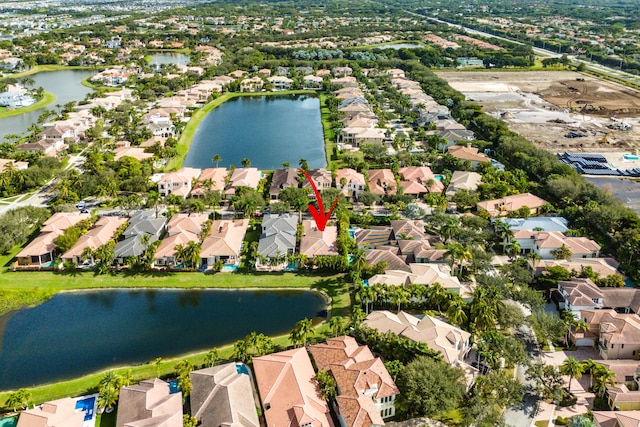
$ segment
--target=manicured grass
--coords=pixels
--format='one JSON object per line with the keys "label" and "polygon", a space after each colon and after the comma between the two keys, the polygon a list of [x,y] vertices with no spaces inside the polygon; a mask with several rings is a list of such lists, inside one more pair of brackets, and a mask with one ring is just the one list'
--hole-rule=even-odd
{"label": "manicured grass", "polygon": [[98,69],[105,68],[102,66],[79,66],[57,65],[40,65],[33,67],[29,70],[7,76],[6,78],[19,78],[39,73],[40,72],[52,71],[67,70]]}
{"label": "manicured grass", "polygon": [[179,140],[176,148],[177,154],[168,163],[166,169],[168,171],[180,169],[187,153],[195,133],[200,123],[208,113],[223,103],[233,98],[240,97],[271,96],[278,95],[313,94],[317,93],[312,90],[293,90],[289,91],[269,92],[233,92],[225,93],[195,112],[185,127]]}
{"label": "manicured grass", "polygon": [[118,91],[122,89],[122,87],[115,87],[99,85],[94,84],[89,81],[89,77],[88,77],[80,81],[83,86],[91,88],[95,90],[103,90],[107,92],[113,92]]}
{"label": "manicured grass", "polygon": [[6,109],[4,108],[0,109],[0,119],[3,118],[15,116],[34,111],[41,109],[53,103],[56,99],[55,95],[51,93],[47,92],[43,92],[43,98],[30,106],[13,109]]}
{"label": "manicured grass", "polygon": [[538,420],[540,421],[536,421],[535,424],[536,427],[547,427],[549,424],[549,420]]}
{"label": "manicured grass", "polygon": [[334,132],[331,127],[330,114],[329,108],[326,105],[326,97],[325,93],[320,95],[321,113],[321,119],[322,123],[324,140],[325,148],[325,154],[328,166],[330,169],[333,162],[332,157],[335,142],[335,136]]}

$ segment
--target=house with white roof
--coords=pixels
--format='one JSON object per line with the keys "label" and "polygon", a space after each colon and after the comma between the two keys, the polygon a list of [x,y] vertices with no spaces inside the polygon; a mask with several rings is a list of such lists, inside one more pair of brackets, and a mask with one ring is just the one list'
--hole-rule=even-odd
{"label": "house with white roof", "polygon": [[193,183],[197,180],[202,172],[201,169],[191,168],[183,168],[177,171],[165,174],[158,182],[158,193],[163,197],[173,194],[181,197],[186,198],[191,191]]}

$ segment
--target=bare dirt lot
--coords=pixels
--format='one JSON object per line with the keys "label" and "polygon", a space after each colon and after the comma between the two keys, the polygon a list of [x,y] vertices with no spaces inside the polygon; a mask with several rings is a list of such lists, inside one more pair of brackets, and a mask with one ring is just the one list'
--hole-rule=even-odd
{"label": "bare dirt lot", "polygon": [[448,81],[451,86],[482,106],[484,111],[507,122],[512,130],[524,136],[534,143],[553,152],[576,151],[601,152],[632,152],[640,147],[640,92],[617,84],[599,80],[579,73],[564,71],[505,72],[500,71],[455,71],[435,73],[440,77]]}

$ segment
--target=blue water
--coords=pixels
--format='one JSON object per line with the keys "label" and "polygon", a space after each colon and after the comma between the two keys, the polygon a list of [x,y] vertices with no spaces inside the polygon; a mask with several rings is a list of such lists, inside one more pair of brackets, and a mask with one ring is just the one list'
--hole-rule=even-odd
{"label": "blue water", "polygon": [[80,409],[85,412],[84,421],[90,421],[93,417],[93,413],[95,405],[96,397],[92,396],[87,398],[78,400],[76,403],[75,409]]}
{"label": "blue water", "polygon": [[225,290],[129,290],[92,291],[57,294],[50,300],[38,306],[21,310],[0,318],[0,390],[14,389],[73,378],[114,366],[132,364],[146,364],[158,357],[167,358],[235,342],[253,331],[271,336],[288,333],[300,319],[321,316],[327,304],[318,293],[298,290],[277,291]]}
{"label": "blue water", "polygon": [[0,418],[0,427],[14,427],[17,425],[18,417],[16,416],[12,416],[14,417],[10,417]]}
{"label": "blue water", "polygon": [[170,394],[174,394],[180,392],[177,379],[169,382],[169,386]]}
{"label": "blue water", "polygon": [[218,153],[222,159],[218,165],[226,167],[232,164],[241,168],[243,158],[249,158],[252,167],[260,169],[270,169],[281,168],[283,162],[288,162],[292,166],[298,167],[300,159],[305,158],[311,168],[325,167],[326,163],[319,100],[311,96],[288,96],[241,97],[229,100],[210,112],[199,125],[194,135],[192,143],[183,163],[185,167],[206,168],[215,166],[211,159]]}
{"label": "blue water", "polygon": [[224,264],[222,270],[223,271],[230,271],[232,272],[237,271],[238,267],[237,265],[233,264]]}
{"label": "blue water", "polygon": [[238,374],[242,374],[249,375],[249,371],[247,365],[242,363],[237,363],[236,365],[236,369]]}

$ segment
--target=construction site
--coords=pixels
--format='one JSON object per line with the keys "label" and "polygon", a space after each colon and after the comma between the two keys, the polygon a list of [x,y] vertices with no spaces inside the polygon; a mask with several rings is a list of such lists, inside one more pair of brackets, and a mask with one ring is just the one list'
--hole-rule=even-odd
{"label": "construction site", "polygon": [[455,71],[435,73],[440,77],[448,81],[451,86],[482,106],[484,111],[505,121],[512,130],[524,136],[535,144],[555,153],[560,153],[568,151],[614,153],[623,152],[633,154],[640,148],[640,92],[617,84],[604,81],[575,72],[565,71],[535,71],[515,72],[493,71]]}

